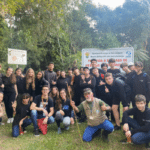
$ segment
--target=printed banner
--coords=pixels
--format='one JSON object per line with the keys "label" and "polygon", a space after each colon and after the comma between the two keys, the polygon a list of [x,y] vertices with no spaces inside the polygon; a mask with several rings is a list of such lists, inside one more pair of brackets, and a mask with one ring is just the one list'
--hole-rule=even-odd
{"label": "printed banner", "polygon": [[133,62],[134,64],[134,51],[133,47],[124,47],[126,48],[122,47],[124,48],[113,48],[105,50],[103,50],[92,48],[82,49],[82,65],[83,67],[87,66],[87,67],[91,68],[91,59],[96,59],[97,61],[97,67],[100,68],[101,68],[101,64],[104,63],[108,63],[108,61],[110,58],[114,58],[116,61],[115,67],[118,68],[119,68],[121,63],[125,62],[130,63],[128,62]]}

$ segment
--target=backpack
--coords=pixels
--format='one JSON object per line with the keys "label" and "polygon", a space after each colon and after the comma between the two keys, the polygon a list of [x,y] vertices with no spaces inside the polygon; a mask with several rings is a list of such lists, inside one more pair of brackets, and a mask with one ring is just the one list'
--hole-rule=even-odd
{"label": "backpack", "polygon": [[115,81],[116,81],[124,86],[124,88],[126,95],[129,95],[127,96],[131,95],[131,88],[128,84],[124,83],[126,82],[118,78],[116,78]]}

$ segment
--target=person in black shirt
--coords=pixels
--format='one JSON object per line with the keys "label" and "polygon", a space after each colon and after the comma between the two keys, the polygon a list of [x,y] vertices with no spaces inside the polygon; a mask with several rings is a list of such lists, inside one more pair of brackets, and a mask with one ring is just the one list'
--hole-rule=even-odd
{"label": "person in black shirt", "polygon": [[132,105],[135,106],[135,102],[134,99],[137,94],[141,94],[145,96],[146,98],[147,107],[150,100],[150,77],[147,73],[143,72],[142,71],[143,67],[143,63],[141,62],[135,62],[135,68],[136,74],[133,75],[131,79],[130,85],[132,90]]}
{"label": "person in black shirt", "polygon": [[96,85],[95,89],[96,95],[97,98],[101,99],[106,102],[105,99],[105,85],[104,78],[104,74],[100,73],[102,74],[99,74],[98,68],[93,68],[93,74],[96,79]]}
{"label": "person in black shirt", "polygon": [[102,70],[106,73],[108,69],[108,64],[106,63],[102,63],[101,66]]}
{"label": "person in black shirt", "polygon": [[45,71],[45,76],[44,77],[49,83],[50,89],[54,86],[56,86],[57,82],[57,76],[55,72],[53,71],[54,67],[54,63],[52,62],[50,62],[48,66],[48,70]]}
{"label": "person in black shirt", "polygon": [[[143,95],[139,94],[135,96],[135,99],[136,107],[133,108],[128,110],[123,113],[123,120],[124,126],[123,124],[123,129],[127,138],[131,138],[131,141],[135,144],[144,144],[144,143],[148,144],[150,141],[150,110],[146,105],[146,97]],[[134,118],[134,119],[130,117],[128,116],[133,116]]]}
{"label": "person in black shirt", "polygon": [[30,110],[31,108],[31,118],[33,122],[35,134],[35,136],[39,136],[38,130],[37,119],[46,118],[43,120],[43,124],[47,124],[54,123],[54,119],[53,115],[54,111],[54,107],[52,99],[48,96],[49,90],[49,89],[48,85],[44,85],[42,88],[42,95],[40,95],[36,96],[34,100],[31,105]]}
{"label": "person in black shirt", "polygon": [[111,60],[110,58],[108,62],[109,62],[110,69],[107,70],[107,72],[112,73],[113,77],[117,76],[115,75],[121,72],[120,71],[120,70],[115,68],[115,59],[111,58]]}
{"label": "person in black shirt", "polygon": [[[19,135],[19,131],[20,133],[20,134],[24,134],[25,132],[25,127],[26,127],[32,123],[32,120],[29,118],[27,117],[30,116],[30,105],[29,101],[30,95],[28,93],[24,93],[22,96],[22,103],[21,105],[17,105],[16,112],[16,116],[15,114],[14,120],[12,126],[12,136],[14,137],[18,137]],[[23,127],[23,132],[22,130]]]}
{"label": "person in black shirt", "polygon": [[44,85],[48,85],[49,84],[47,80],[44,79],[42,71],[39,71],[37,74],[36,78],[35,79],[35,96],[43,94],[42,93],[42,88]]}
{"label": "person in black shirt", "polygon": [[75,101],[76,105],[79,105],[80,103],[81,91],[80,84],[81,76],[78,68],[76,66],[74,69],[74,76],[75,74],[73,84],[74,93],[73,100]]}
{"label": "person in black shirt", "polygon": [[123,107],[123,111],[129,110],[128,109],[128,104],[126,99],[125,84],[122,83],[122,80],[118,79],[114,79],[112,75],[112,73],[106,73],[105,76],[105,80],[106,84],[105,88],[106,98],[108,97],[111,101],[112,99],[112,108],[115,119],[116,125],[114,128],[115,130],[119,130],[121,129],[120,124],[119,115],[118,108],[121,101],[122,101]]}
{"label": "person in black shirt", "polygon": [[59,79],[57,81],[57,86],[59,91],[62,89],[66,89],[64,90],[68,91],[68,86],[70,85],[69,82],[68,78],[66,78],[66,74],[65,71],[61,71],[61,75]]}
{"label": "person in black shirt", "polygon": [[4,115],[2,106],[3,96],[3,92],[0,91],[0,125],[4,125],[4,123],[2,123],[2,116]]}
{"label": "person in black shirt", "polygon": [[70,85],[73,77],[72,70],[72,68],[68,68],[68,75],[67,76],[69,84]]}
{"label": "person in black shirt", "polygon": [[6,112],[8,118],[7,123],[12,123],[13,121],[13,113],[12,102],[14,102],[18,94],[17,90],[16,81],[16,77],[14,73],[13,74],[13,69],[9,67],[8,66],[6,73],[6,75],[2,77],[2,79],[4,86],[4,101]]}
{"label": "person in black shirt", "polygon": [[56,104],[59,99],[59,91],[57,87],[55,86],[53,86],[49,95],[52,100],[53,100],[54,106],[54,112],[53,116],[55,116],[56,112],[57,110],[58,112]]}
{"label": "person in black shirt", "polygon": [[58,128],[58,134],[62,133],[61,132],[60,124],[62,121],[65,126],[65,129],[68,130],[69,130],[69,128],[70,124],[74,124],[74,120],[71,116],[72,108],[70,104],[70,100],[68,99],[67,99],[66,95],[66,91],[65,89],[61,89],[60,94],[60,98],[58,102],[57,100],[57,107],[56,109],[60,110],[56,112],[55,118]]}
{"label": "person in black shirt", "polygon": [[[91,62],[92,69],[91,67],[90,72],[90,74],[93,75],[93,68],[96,68],[97,66],[97,60],[96,59],[92,59]],[[97,69],[99,70],[99,74],[104,73],[102,74],[106,73],[101,69]]]}
{"label": "person in black shirt", "polygon": [[60,76],[61,71],[59,70],[56,71],[57,79],[57,81]]}
{"label": "person in black shirt", "polygon": [[29,93],[30,95],[30,101],[32,102],[35,96],[35,74],[33,69],[31,68],[29,68],[26,73],[25,79],[24,77],[23,80],[23,84],[24,92],[22,93]]}
{"label": "person in black shirt", "polygon": [[2,81],[2,77],[5,76],[1,73],[2,67],[1,63],[0,66],[0,91],[3,92],[4,90],[4,86]]}
{"label": "person in black shirt", "polygon": [[17,68],[15,71],[16,77],[16,81],[18,93],[17,100],[16,98],[17,102],[17,105],[20,105],[22,102],[22,95],[24,92],[24,88],[23,81],[24,75],[23,77],[21,68]]}

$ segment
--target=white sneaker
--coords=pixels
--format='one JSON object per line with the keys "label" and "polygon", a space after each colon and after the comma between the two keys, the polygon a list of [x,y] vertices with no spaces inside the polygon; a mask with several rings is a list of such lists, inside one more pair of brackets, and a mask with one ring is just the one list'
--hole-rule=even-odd
{"label": "white sneaker", "polygon": [[11,123],[11,118],[8,118],[7,123]]}
{"label": "white sneaker", "polygon": [[9,122],[13,123],[14,119],[15,118],[9,118],[12,120]]}

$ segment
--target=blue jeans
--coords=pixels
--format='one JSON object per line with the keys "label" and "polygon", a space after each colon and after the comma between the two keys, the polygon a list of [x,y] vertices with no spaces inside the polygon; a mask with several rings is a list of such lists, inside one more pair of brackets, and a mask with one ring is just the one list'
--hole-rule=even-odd
{"label": "blue jeans", "polygon": [[70,122],[70,117],[69,116],[63,117],[60,112],[61,111],[57,111],[55,117],[56,122],[58,127],[60,127],[60,123],[63,122],[63,123],[66,127],[70,125],[71,121]]}
{"label": "blue jeans", "polygon": [[[138,132],[133,135],[132,135],[131,139],[133,143],[138,145],[146,143],[149,143],[150,141],[150,131],[146,132]],[[131,128],[134,129],[138,129],[142,127],[137,123],[137,121],[136,120],[129,117],[128,118],[128,123],[130,130]]]}
{"label": "blue jeans", "polygon": [[[38,114],[37,110],[31,110],[31,118],[33,123],[34,129],[34,130],[38,129],[37,120],[38,119],[44,118],[46,117],[42,115],[44,114]],[[48,120],[47,124],[50,124],[55,122],[54,117],[52,116],[48,118]]]}
{"label": "blue jeans", "polygon": [[[19,125],[16,125],[12,127],[12,136],[14,137],[18,137],[19,135]],[[31,124],[32,122],[32,120],[27,118],[27,119],[24,120],[23,123],[22,127],[24,128]]]}
{"label": "blue jeans", "polygon": [[88,126],[85,130],[83,136],[83,141],[90,142],[92,140],[94,133],[100,129],[102,129],[112,132],[114,130],[114,126],[113,125],[110,121],[106,120],[103,122],[103,123],[97,126]]}

